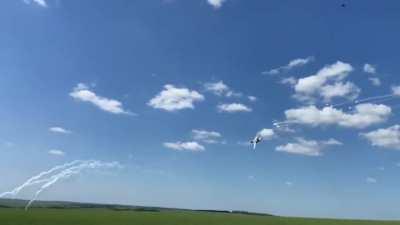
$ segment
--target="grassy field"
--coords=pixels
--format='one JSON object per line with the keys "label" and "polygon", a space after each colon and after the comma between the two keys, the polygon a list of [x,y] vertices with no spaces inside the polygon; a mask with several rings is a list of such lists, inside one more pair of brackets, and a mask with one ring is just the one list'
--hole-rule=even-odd
{"label": "grassy field", "polygon": [[147,212],[125,211],[118,211],[106,209],[33,209],[26,212],[22,209],[8,208],[2,208],[0,211],[0,224],[3,225],[131,225],[223,225],[400,225],[400,222],[364,221],[329,220],[315,219],[288,218],[271,216],[261,216],[217,213],[195,212]]}

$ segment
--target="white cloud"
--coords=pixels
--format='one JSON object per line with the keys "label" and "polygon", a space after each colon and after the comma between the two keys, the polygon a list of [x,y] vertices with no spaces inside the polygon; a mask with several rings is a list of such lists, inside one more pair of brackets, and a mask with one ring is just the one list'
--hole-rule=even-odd
{"label": "white cloud", "polygon": [[204,87],[207,91],[211,92],[216,95],[220,96],[233,97],[241,97],[242,95],[242,93],[236,92],[234,91],[221,80],[222,81],[205,83],[204,86]]}
{"label": "white cloud", "polygon": [[222,137],[222,135],[218,132],[214,131],[210,131],[193,129],[192,132],[193,139],[197,141],[200,141],[211,144],[218,143],[219,141],[218,139]]}
{"label": "white cloud", "polygon": [[66,153],[61,150],[55,149],[53,149],[48,152],[48,153],[52,155],[60,156],[64,156],[65,154]]}
{"label": "white cloud", "polygon": [[275,135],[275,133],[273,129],[269,129],[265,128],[261,130],[257,133],[257,134],[263,138],[263,139],[268,140],[272,139]]}
{"label": "white cloud", "polygon": [[354,99],[357,98],[360,92],[360,89],[352,83],[350,82],[342,83],[344,82],[337,82],[331,85],[326,85],[321,88],[321,93],[320,93],[323,98],[325,102],[330,102],[333,98],[338,97],[346,97],[350,99]]}
{"label": "white cloud", "polygon": [[293,186],[293,182],[289,181],[285,182],[285,183],[288,187],[292,187]]}
{"label": "white cloud", "polygon": [[297,80],[293,77],[286,77],[288,78],[283,78],[281,81],[282,84],[285,84],[290,86],[294,86],[297,82]]}
{"label": "white cloud", "polygon": [[343,143],[335,139],[331,138],[325,141],[321,141],[322,144],[327,145],[343,145]]}
{"label": "white cloud", "polygon": [[251,108],[243,104],[239,103],[232,103],[228,104],[221,104],[217,106],[219,112],[226,112],[230,113],[241,112],[251,112],[252,110]]}
{"label": "white cloud", "polygon": [[189,108],[190,109],[194,109],[194,102],[204,101],[204,96],[196,91],[185,88],[178,88],[171,84],[167,84],[162,91],[148,102],[148,105],[154,108],[158,109],[162,109],[168,111],[176,111]]}
{"label": "white cloud", "polygon": [[204,151],[205,149],[206,148],[197,142],[191,141],[193,142],[165,142],[164,145],[167,149],[168,148],[179,151],[190,151],[195,152]]}
{"label": "white cloud", "polygon": [[380,86],[381,84],[381,80],[379,78],[375,77],[372,77],[368,78],[372,84],[372,85],[376,86]]}
{"label": "white cloud", "polygon": [[24,3],[29,4],[33,3],[32,2],[42,7],[46,7],[44,8],[48,7],[48,5],[46,1],[44,0],[24,0]]}
{"label": "white cloud", "polygon": [[290,69],[291,68],[299,66],[301,66],[305,65],[314,60],[314,57],[309,57],[305,58],[298,58],[290,61],[288,65],[286,67]]}
{"label": "white cloud", "polygon": [[121,102],[117,100],[111,99],[105,97],[99,96],[97,94],[90,90],[88,86],[82,83],[80,83],[73,89],[74,90],[68,94],[75,99],[83,102],[87,102],[91,103],[96,106],[102,110],[112,113],[117,114],[131,114],[131,113],[123,109],[122,103]]}
{"label": "white cloud", "polygon": [[392,94],[396,96],[400,96],[400,85],[398,86],[392,86]]}
{"label": "white cloud", "polygon": [[328,65],[319,70],[316,74],[302,78],[298,79],[296,84],[294,85],[295,93],[294,97],[299,100],[304,101],[315,101],[318,97],[322,97],[327,103],[336,97],[345,97],[351,99],[355,99],[359,95],[360,90],[357,86],[350,82],[343,83],[342,80],[347,77],[348,74],[353,71],[353,67],[349,64],[339,61],[331,65]]}
{"label": "white cloud", "polygon": [[230,90],[230,88],[222,81],[218,81],[220,82],[209,83],[205,83],[204,86],[206,90],[211,92],[217,95],[222,95]]}
{"label": "white cloud", "polygon": [[321,109],[319,109],[313,105],[299,108],[286,110],[285,113],[286,119],[288,123],[294,123],[308,125],[312,126],[329,125],[336,125],[344,127],[359,128],[363,128],[386,121],[392,111],[390,107],[382,104],[376,104],[366,103],[356,105],[354,110],[350,113],[344,112],[331,106],[327,106]]}
{"label": "white cloud", "polygon": [[395,149],[400,150],[400,125],[395,125],[390,127],[378,129],[367,133],[362,133],[361,136],[364,137],[374,146],[392,149]]}
{"label": "white cloud", "polygon": [[272,69],[268,71],[265,71],[261,74],[275,75],[281,73],[281,72],[289,70],[295,67],[298,67],[303,66],[313,61],[314,61],[314,57],[310,56],[309,57],[303,58],[299,58],[291,60],[287,65]]}
{"label": "white cloud", "polygon": [[220,8],[226,0],[207,0],[208,3],[216,9]]}
{"label": "white cloud", "polygon": [[248,99],[253,102],[257,101],[257,97],[253,96],[248,96]]}
{"label": "white cloud", "polygon": [[370,64],[366,63],[365,65],[364,63],[363,70],[363,71],[367,73],[374,74],[376,73],[376,69],[375,66],[374,66]]}
{"label": "white cloud", "polygon": [[375,178],[371,177],[367,177],[366,180],[367,183],[377,183],[377,180]]}
{"label": "white cloud", "polygon": [[323,153],[323,151],[326,147],[336,145],[341,145],[342,143],[334,139],[330,139],[326,141],[307,140],[303,138],[296,138],[296,142],[290,143],[285,144],[287,145],[281,145],[276,147],[276,151],[284,152],[292,154],[296,154],[310,156],[321,156]]}
{"label": "white cloud", "polygon": [[71,133],[72,132],[64,128],[60,127],[51,127],[50,126],[49,131],[56,133],[69,134]]}

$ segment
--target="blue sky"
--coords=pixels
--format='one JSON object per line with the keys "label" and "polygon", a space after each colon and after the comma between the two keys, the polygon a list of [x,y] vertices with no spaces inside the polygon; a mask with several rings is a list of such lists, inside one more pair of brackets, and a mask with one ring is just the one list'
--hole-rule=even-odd
{"label": "blue sky", "polygon": [[[8,191],[32,176],[53,166],[80,159],[93,159],[107,162],[118,161],[124,169],[95,173],[88,172],[60,182],[42,194],[40,199],[119,203],[190,208],[235,209],[298,216],[356,218],[400,219],[399,196],[400,129],[398,112],[400,104],[398,52],[400,3],[393,1],[378,4],[374,1],[301,1],[182,0],[119,1],[7,0],[0,3],[0,97],[2,122],[0,128],[0,192]],[[248,143],[258,132],[264,139],[254,151]],[[28,189],[17,197],[30,198],[34,190]]]}

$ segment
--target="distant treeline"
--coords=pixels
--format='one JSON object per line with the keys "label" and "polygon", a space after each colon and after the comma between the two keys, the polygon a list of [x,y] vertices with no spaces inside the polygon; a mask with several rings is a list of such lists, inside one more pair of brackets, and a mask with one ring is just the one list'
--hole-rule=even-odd
{"label": "distant treeline", "polygon": [[217,213],[221,213],[238,214],[250,215],[267,216],[274,216],[270,214],[261,213],[257,213],[245,211],[241,211],[235,210],[231,211],[225,210],[194,210],[192,211],[203,212]]}
{"label": "distant treeline", "polygon": [[[110,204],[83,203],[75,202],[53,201],[36,201],[32,206],[32,208],[40,208],[63,209],[80,209],[78,208],[87,209],[106,209],[118,211],[124,211],[147,212],[184,211],[217,213],[238,214],[250,215],[269,216],[273,216],[269,214],[248,212],[246,211],[239,211],[217,210],[195,210],[187,209],[171,208],[155,207],[137,206]],[[28,201],[19,199],[0,199],[0,208],[24,208]]]}

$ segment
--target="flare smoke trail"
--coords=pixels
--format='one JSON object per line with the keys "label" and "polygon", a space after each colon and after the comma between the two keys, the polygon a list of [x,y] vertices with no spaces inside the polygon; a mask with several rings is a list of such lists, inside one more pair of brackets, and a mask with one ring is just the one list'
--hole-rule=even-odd
{"label": "flare smoke trail", "polygon": [[374,96],[361,99],[358,100],[348,101],[336,104],[330,105],[329,104],[326,106],[336,107],[348,105],[354,105],[362,103],[367,103],[367,102],[371,103],[375,103],[387,100],[392,99],[396,97],[396,95],[392,94],[388,94],[386,95]]}
{"label": "flare smoke trail", "polygon": [[37,198],[39,194],[59,181],[59,180],[66,179],[74,175],[81,173],[81,171],[86,169],[109,168],[121,168],[122,166],[117,162],[105,162],[94,160],[77,160],[62,165],[56,166],[46,171],[42,172],[35,176],[29,179],[21,185],[15,188],[11,191],[5,192],[0,194],[0,198],[8,195],[15,196],[22,190],[27,187],[38,184],[42,184],[33,197],[26,206],[26,211]]}

